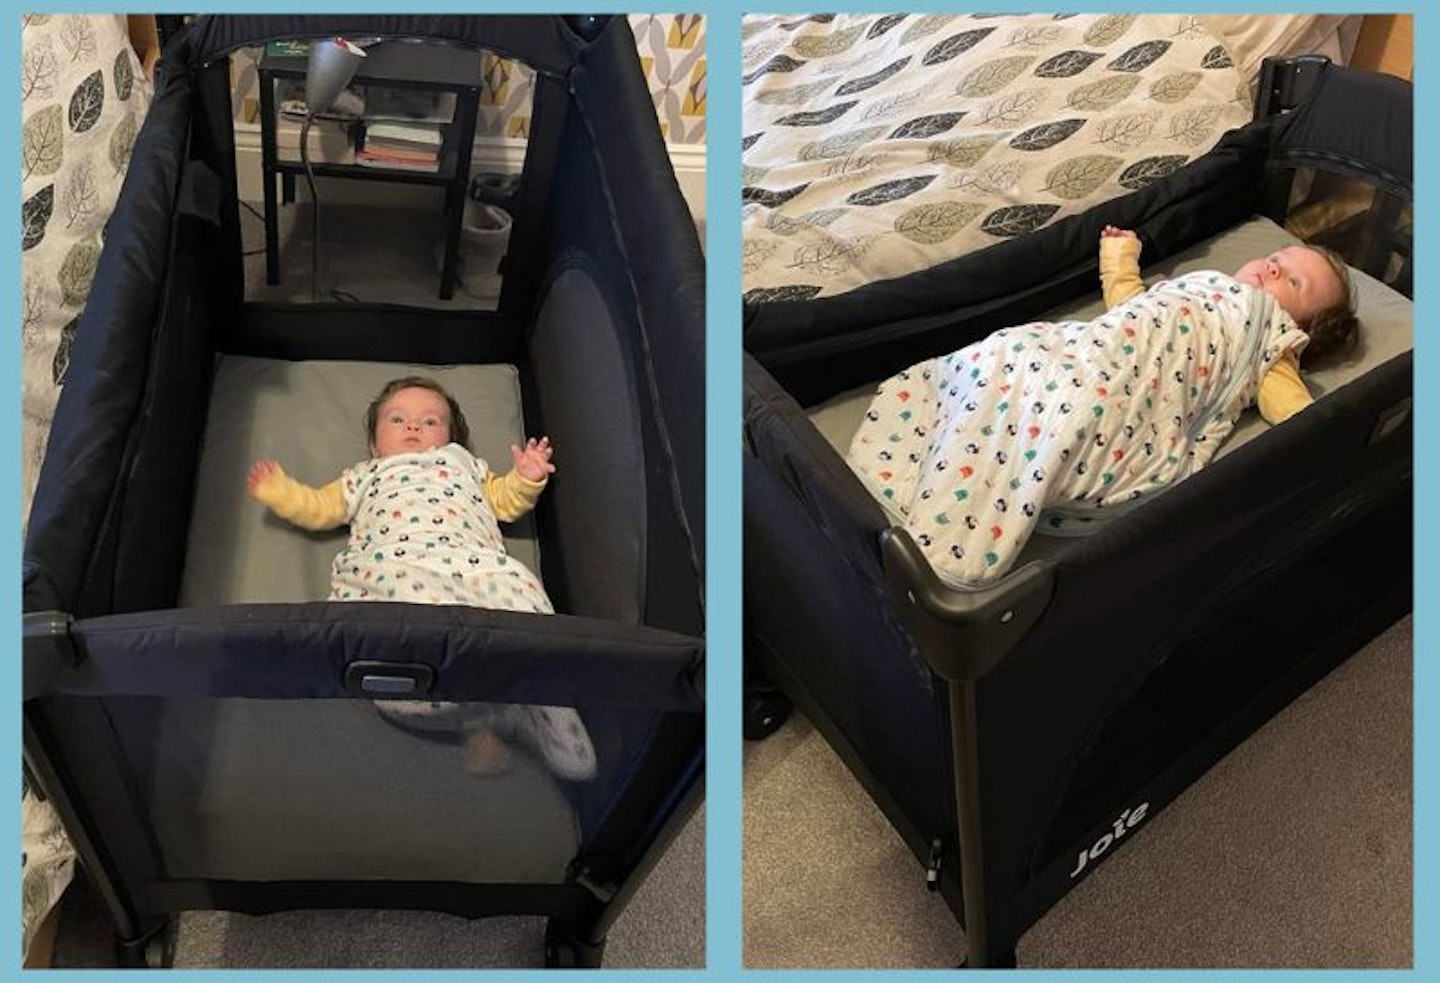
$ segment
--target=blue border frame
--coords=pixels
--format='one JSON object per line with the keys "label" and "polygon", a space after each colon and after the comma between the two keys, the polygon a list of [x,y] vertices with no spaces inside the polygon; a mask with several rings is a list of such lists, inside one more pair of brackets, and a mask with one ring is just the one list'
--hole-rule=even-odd
{"label": "blue border frame", "polygon": [[[742,10],[806,13],[819,9],[846,11],[953,11],[963,5],[952,2],[796,5],[709,0],[686,4],[521,3],[510,0],[485,12],[539,13],[580,6],[597,13],[680,8],[707,14],[708,107],[707,226],[707,454],[709,741],[707,793],[707,978],[730,978],[741,964],[740,828],[741,755],[739,733],[741,674],[740,349],[739,186],[739,17]],[[1437,636],[1436,609],[1417,605],[1415,688],[1415,968],[1409,971],[1335,971],[1329,978],[1430,978],[1436,974],[1436,906],[1440,885],[1434,841],[1419,834],[1438,825],[1435,782],[1440,723],[1436,718],[1440,671],[1434,660]],[[1412,0],[1401,3],[1224,2],[1225,11],[1409,12],[1416,16],[1417,114],[1421,122],[1440,119],[1429,56],[1436,54],[1436,12]],[[1436,138],[1434,125],[1421,127],[1417,144],[1417,255],[1424,261],[1415,300],[1421,324],[1437,311],[1436,295],[1426,274],[1434,274]],[[0,580],[10,691],[19,693],[19,522],[4,525]],[[1417,598],[1440,598],[1436,559],[1437,519],[1431,512],[1416,508],[1416,546],[1416,572]],[[19,404],[11,397],[8,426],[0,427],[0,449],[12,468],[0,494],[0,510],[19,516]],[[1416,385],[1416,428],[1422,453],[1440,436],[1439,399],[1425,385]],[[1161,0],[1149,3],[1053,4],[1059,10],[1187,12],[1208,4]],[[1,754],[11,788],[20,787],[19,704],[10,704]],[[238,12],[290,12],[294,3],[183,4],[167,1],[144,5],[157,12],[193,11],[197,7]],[[1422,331],[1415,342],[1417,382],[1440,382],[1440,341]],[[19,333],[13,330],[0,364],[0,392],[20,392]],[[1432,455],[1416,454],[1416,502],[1437,500],[1436,461]],[[19,857],[11,853],[0,917],[18,925]],[[19,70],[19,11],[0,41],[0,57],[14,85]],[[11,326],[19,323],[19,263],[13,261],[5,270],[5,308]],[[385,12],[394,3],[305,3],[311,12]],[[438,12],[476,12],[482,4],[432,0],[424,8]],[[8,843],[19,842],[19,809],[1,810]],[[11,188],[18,188],[18,155],[12,150],[0,164]],[[116,5],[79,2],[60,5],[64,12],[109,12]],[[5,103],[10,132],[18,132],[22,121],[18,99]],[[0,963],[7,968],[20,965],[18,932]],[[987,1],[985,10],[1028,10],[1036,5]],[[1203,971],[1149,971],[1140,976],[1197,976]],[[19,243],[19,209],[12,209],[10,242]],[[407,970],[379,971],[377,978],[409,979]],[[1021,971],[1024,979],[1054,976],[1054,971]],[[256,973],[224,970],[226,979],[243,979]],[[305,978],[341,977],[342,971],[320,971]],[[24,6],[39,13],[56,8],[45,3]],[[827,982],[853,975],[825,972]],[[1265,978],[1281,978],[1299,971],[1281,971]],[[782,971],[781,976],[810,975],[803,971]]]}

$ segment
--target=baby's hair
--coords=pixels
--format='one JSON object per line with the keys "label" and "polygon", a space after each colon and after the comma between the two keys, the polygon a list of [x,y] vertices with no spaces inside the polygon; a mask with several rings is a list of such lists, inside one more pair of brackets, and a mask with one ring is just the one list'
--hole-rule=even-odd
{"label": "baby's hair", "polygon": [[366,415],[366,442],[374,442],[379,413],[382,406],[399,391],[410,388],[421,388],[437,393],[447,401],[450,418],[450,433],[451,441],[469,450],[469,429],[463,413],[456,400],[439,383],[427,377],[417,376],[408,376],[392,380],[386,384],[368,407]]}
{"label": "baby's hair", "polygon": [[1302,328],[1310,338],[1300,357],[1300,362],[1307,367],[1327,358],[1348,353],[1358,341],[1358,319],[1355,312],[1356,300],[1350,270],[1344,258],[1327,247],[1306,244],[1308,248],[1318,253],[1326,261],[1342,288],[1342,298],[1336,303],[1320,310]]}

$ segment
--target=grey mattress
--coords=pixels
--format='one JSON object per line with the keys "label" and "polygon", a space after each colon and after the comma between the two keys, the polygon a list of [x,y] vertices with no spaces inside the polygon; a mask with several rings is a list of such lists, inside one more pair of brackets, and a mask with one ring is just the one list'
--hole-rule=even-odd
{"label": "grey mattress", "polygon": [[[1350,357],[1304,374],[1305,381],[1317,399],[1413,347],[1413,305],[1409,299],[1362,272],[1352,269],[1360,327],[1360,342]],[[1143,271],[1147,284],[1184,271],[1201,269],[1236,270],[1248,260],[1300,241],[1268,219],[1255,218]],[[872,383],[847,391],[807,410],[810,419],[843,458],[881,379]],[[1268,426],[1252,406],[1244,416],[1218,453],[1220,457],[1266,430]],[[1047,320],[1089,320],[1104,312],[1097,278],[1096,294],[1089,300],[1056,308],[1045,316]],[[1052,537],[1033,536],[1018,564],[1059,548]]]}
{"label": "grey mattress", "polygon": [[[347,530],[307,533],[276,517],[244,493],[249,464],[260,457],[276,458],[292,477],[318,487],[334,479],[346,467],[368,457],[364,418],[369,402],[390,379],[413,374],[432,377],[456,396],[470,426],[472,450],[501,474],[511,467],[510,443],[524,440],[517,369],[510,365],[431,366],[341,361],[293,362],[224,355],[217,364],[179,602],[180,606],[244,603],[321,601],[328,596],[332,558],[345,542]],[[502,526],[508,551],[539,575],[538,550],[530,519]]]}

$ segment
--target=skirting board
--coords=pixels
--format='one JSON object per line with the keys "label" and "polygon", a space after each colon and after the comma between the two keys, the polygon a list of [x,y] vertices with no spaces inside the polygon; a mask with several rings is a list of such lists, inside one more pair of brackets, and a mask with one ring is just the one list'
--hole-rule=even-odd
{"label": "skirting board", "polygon": [[[437,199],[439,189],[421,186],[320,178],[323,200],[400,206],[412,203],[420,204]],[[701,144],[666,144],[676,178],[698,228],[703,229],[705,216],[705,146]],[[234,124],[238,190],[241,200],[259,204],[263,199],[261,171],[261,137],[258,123],[249,124],[236,120]],[[526,145],[524,140],[498,140],[476,140],[472,156],[471,173],[516,173],[521,170]],[[297,180],[297,199],[308,197],[302,177]]]}

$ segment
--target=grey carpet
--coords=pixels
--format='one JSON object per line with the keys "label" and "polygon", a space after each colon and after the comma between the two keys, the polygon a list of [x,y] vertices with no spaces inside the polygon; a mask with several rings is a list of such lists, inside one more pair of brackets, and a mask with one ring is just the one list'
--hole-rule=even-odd
{"label": "grey carpet", "polygon": [[[1047,913],[1018,943],[1020,967],[1407,967],[1412,961],[1412,620],[1406,617],[1317,684],[1216,765]],[[922,867],[809,722],[796,716],[768,740],[746,745],[744,788],[744,959],[749,967],[954,967],[964,956],[964,935],[938,895],[924,891]]]}
{"label": "grey carpet", "polygon": [[[330,182],[320,181],[319,301],[343,300],[403,304],[442,309],[494,309],[502,281],[492,273],[499,259],[494,250],[463,237],[459,246],[460,284],[450,300],[439,299],[443,228],[439,217],[442,195],[435,189],[433,208],[428,210],[381,204],[367,206],[326,196]],[[259,203],[251,203],[256,211],[241,207],[241,228],[245,253],[247,299],[258,301],[310,303],[311,299],[312,257],[312,212],[302,178],[297,189],[298,204],[279,206],[276,231],[281,273],[275,285],[265,283],[264,226]]]}
{"label": "grey carpet", "polygon": [[[298,911],[258,917],[222,912],[189,912],[180,919],[175,965],[182,968],[395,968],[538,967],[543,965],[544,918],[500,917],[472,921],[442,914],[393,911]],[[636,968],[698,968],[704,966],[704,812],[692,817],[612,928],[607,941],[605,966]]]}
{"label": "grey carpet", "polygon": [[[498,917],[472,921],[447,915],[421,912],[344,910],[287,912],[257,917],[226,912],[187,912],[179,917],[174,965],[179,968],[457,968],[480,967],[534,968],[543,965],[544,918]],[[604,965],[615,968],[699,968],[704,966],[704,807],[686,824],[610,930]],[[82,874],[64,895],[53,963],[57,968],[96,968],[112,965],[112,924]]]}

